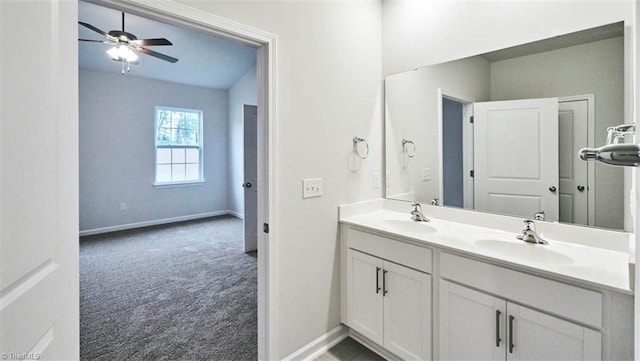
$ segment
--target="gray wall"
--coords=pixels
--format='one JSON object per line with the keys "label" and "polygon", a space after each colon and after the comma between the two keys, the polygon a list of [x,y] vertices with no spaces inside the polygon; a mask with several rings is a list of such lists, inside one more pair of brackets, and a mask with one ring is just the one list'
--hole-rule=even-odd
{"label": "gray wall", "polygon": [[[139,78],[130,75],[110,74],[81,70],[79,75],[80,111],[80,230],[84,231],[148,221],[228,210],[227,110],[228,102],[228,91],[188,86]],[[174,187],[154,188],[155,157],[154,138],[154,108],[158,105],[202,109],[204,120],[204,176],[206,183],[199,185]],[[127,209],[122,212],[119,207],[121,202],[126,203]]]}
{"label": "gray wall", "polygon": [[[439,90],[450,96],[457,96],[469,101],[488,101],[490,94],[490,63],[480,57],[472,57],[451,62],[424,67],[411,71],[390,75],[385,78],[385,111],[386,171],[391,175],[391,183],[386,189],[386,196],[390,198],[416,200],[429,203],[433,198],[440,198],[440,153],[439,112],[440,106]],[[415,142],[417,152],[413,158],[408,159],[402,151],[401,138],[406,138]],[[423,181],[421,175],[423,167],[431,169],[431,181]]]}
{"label": "gray wall", "polygon": [[244,105],[257,105],[257,91],[256,68],[254,67],[246,72],[232,87],[229,91],[228,104],[229,102],[229,124],[228,128],[229,142],[229,209],[241,217],[244,213],[244,190],[241,186],[244,181],[244,171],[243,167],[244,159],[244,117],[243,113]]}

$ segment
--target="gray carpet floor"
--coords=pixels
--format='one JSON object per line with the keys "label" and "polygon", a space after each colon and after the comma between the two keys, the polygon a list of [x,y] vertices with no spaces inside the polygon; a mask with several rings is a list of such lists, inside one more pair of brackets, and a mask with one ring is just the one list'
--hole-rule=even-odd
{"label": "gray carpet floor", "polygon": [[257,254],[243,254],[243,238],[242,221],[229,215],[207,219],[92,236],[82,237],[80,243],[80,360],[255,360],[257,356]]}

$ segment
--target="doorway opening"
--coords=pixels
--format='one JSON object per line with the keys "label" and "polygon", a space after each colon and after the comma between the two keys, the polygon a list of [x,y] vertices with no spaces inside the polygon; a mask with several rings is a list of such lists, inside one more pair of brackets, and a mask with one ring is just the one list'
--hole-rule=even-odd
{"label": "doorway opening", "polygon": [[[143,4],[133,4],[124,1],[114,0],[106,4],[110,9],[168,24],[196,31],[207,36],[213,36],[238,43],[253,48],[257,59],[254,72],[256,93],[254,102],[241,102],[240,107],[240,165],[242,182],[229,182],[228,188],[218,190],[226,196],[232,189],[240,194],[241,203],[245,206],[243,212],[233,211],[228,213],[244,217],[244,238],[243,251],[259,251],[257,270],[258,359],[273,359],[277,353],[275,346],[276,333],[275,316],[275,277],[270,266],[275,263],[276,252],[268,240],[275,235],[275,226],[268,227],[269,221],[274,222],[276,216],[273,198],[273,188],[268,185],[275,184],[275,172],[270,172],[275,163],[274,141],[275,131],[275,97],[273,80],[275,75],[275,36],[250,27],[228,21],[211,14],[198,11],[174,4],[155,3]],[[251,152],[245,153],[251,155],[253,164],[245,164],[244,148],[245,138],[244,124],[251,118],[252,125]],[[166,193],[175,193],[185,185],[170,185],[166,187],[156,184],[155,189],[161,189]],[[136,69],[132,66],[131,72],[113,82],[121,83],[134,78]],[[120,211],[132,213],[134,209],[131,204],[120,204]],[[160,223],[155,221],[132,222],[138,226],[147,226]],[[252,180],[245,180],[246,167],[252,168]],[[180,208],[180,202],[167,202],[166,208]],[[201,218],[197,217],[163,217],[173,220],[183,220]],[[207,147],[211,147],[211,143],[204,146],[204,162],[213,155],[206,153]],[[248,198],[246,192],[251,189],[251,204],[247,206]],[[141,39],[165,34],[144,35],[138,34]],[[246,104],[250,104],[250,116],[245,116]],[[128,19],[127,30],[133,29],[134,23]],[[156,91],[156,87],[145,87],[148,92]],[[138,144],[129,149],[140,149],[145,148]],[[157,60],[144,58],[139,61],[151,62]],[[205,212],[199,216],[216,215]],[[247,183],[251,183],[251,187],[247,187]],[[124,95],[121,99],[128,100]],[[112,27],[106,27],[107,32]],[[128,190],[135,192],[135,188]]]}
{"label": "doorway opening", "polygon": [[469,97],[444,90],[439,88],[438,92],[439,100],[439,119],[438,123],[440,148],[439,171],[442,176],[437,204],[473,209],[474,192],[473,175],[473,126],[472,122],[473,108],[473,102]]}

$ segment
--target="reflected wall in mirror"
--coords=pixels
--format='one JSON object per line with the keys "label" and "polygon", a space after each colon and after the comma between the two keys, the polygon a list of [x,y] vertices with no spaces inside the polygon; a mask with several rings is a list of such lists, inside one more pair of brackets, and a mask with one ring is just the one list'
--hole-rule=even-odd
{"label": "reflected wall in mirror", "polygon": [[624,24],[620,22],[494,52],[387,76],[385,82],[386,196],[390,198],[459,207],[529,218],[542,211],[546,220],[622,230],[629,210],[626,206],[625,169],[579,160],[577,151],[583,147],[599,146],[605,144],[607,127],[625,123],[624,80],[625,54]]}

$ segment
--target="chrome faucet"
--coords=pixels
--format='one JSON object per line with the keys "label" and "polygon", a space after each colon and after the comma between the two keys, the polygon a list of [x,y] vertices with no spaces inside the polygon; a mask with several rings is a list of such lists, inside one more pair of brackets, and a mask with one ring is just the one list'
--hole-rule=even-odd
{"label": "chrome faucet", "polygon": [[534,220],[545,221],[545,212],[543,211],[539,211],[534,214]]}
{"label": "chrome faucet", "polygon": [[417,203],[412,203],[413,210],[411,212],[411,219],[415,221],[422,222],[430,222],[430,221],[427,217],[426,218],[422,212],[421,206],[420,204],[416,202]]}
{"label": "chrome faucet", "polygon": [[525,227],[522,232],[522,235],[517,235],[517,239],[525,241],[530,243],[547,245],[549,243],[536,233],[535,228],[535,224],[533,220],[527,219],[525,221],[524,219]]}

